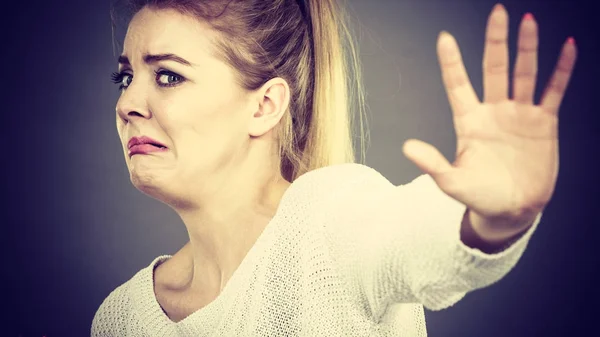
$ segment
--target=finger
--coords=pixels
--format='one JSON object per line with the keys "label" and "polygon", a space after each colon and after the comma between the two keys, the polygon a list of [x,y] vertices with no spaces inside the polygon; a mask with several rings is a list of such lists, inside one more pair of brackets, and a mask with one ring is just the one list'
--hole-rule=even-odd
{"label": "finger", "polygon": [[562,51],[555,69],[550,81],[546,87],[540,103],[543,110],[547,111],[553,114],[557,114],[563,97],[569,82],[576,59],[577,53],[575,42],[573,38],[569,38],[563,45]]}
{"label": "finger", "polygon": [[513,87],[513,98],[516,102],[524,104],[533,104],[534,94],[538,68],[537,60],[538,56],[538,33],[537,24],[530,13],[526,13],[521,22],[518,40],[518,52],[513,77],[514,84]]}
{"label": "finger", "polygon": [[408,139],[403,146],[403,154],[424,172],[431,175],[434,179],[439,175],[449,171],[453,169],[452,165],[448,162],[444,156],[432,145],[416,139]]}
{"label": "finger", "polygon": [[442,77],[451,107],[455,114],[463,114],[470,111],[471,107],[479,103],[479,101],[470,81],[465,68],[459,48],[453,36],[446,32],[441,32],[438,38],[437,46],[439,62],[441,67]]}
{"label": "finger", "polygon": [[508,48],[507,44],[508,28],[508,15],[505,9],[501,4],[497,4],[492,11],[489,17],[487,26],[483,62],[484,103],[496,103],[506,100],[508,96]]}

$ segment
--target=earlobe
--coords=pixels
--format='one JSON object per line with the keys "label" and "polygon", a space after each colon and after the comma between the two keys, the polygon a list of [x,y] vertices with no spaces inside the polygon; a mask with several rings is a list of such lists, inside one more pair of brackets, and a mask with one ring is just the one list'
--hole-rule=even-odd
{"label": "earlobe", "polygon": [[259,105],[258,111],[255,111],[250,119],[249,132],[251,136],[256,137],[261,136],[266,133],[274,127],[279,121],[282,114],[278,113],[279,109],[275,108],[274,105],[268,102],[264,104]]}

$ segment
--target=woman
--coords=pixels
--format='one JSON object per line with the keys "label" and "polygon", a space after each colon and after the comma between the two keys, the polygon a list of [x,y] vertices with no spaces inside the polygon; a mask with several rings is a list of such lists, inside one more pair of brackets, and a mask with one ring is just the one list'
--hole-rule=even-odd
{"label": "woman", "polygon": [[92,336],[426,336],[423,307],[437,311],[455,304],[468,292],[492,284],[507,274],[520,258],[554,190],[558,169],[557,112],[575,61],[575,45],[571,39],[565,43],[558,65],[540,105],[533,105],[538,40],[536,22],[529,13],[521,22],[512,100],[508,96],[507,14],[503,6],[496,5],[489,18],[484,57],[484,100],[480,103],[469,81],[455,39],[444,31],[438,38],[438,52],[443,78],[453,112],[457,138],[457,158],[451,165],[433,146],[417,140],[406,141],[402,152],[426,173],[405,186],[395,186],[374,170],[354,162],[346,87],[347,71],[344,55],[355,56],[351,43],[347,52],[342,39],[347,30],[336,0],[231,0],[225,1],[133,0],[134,17],[130,22],[114,80],[123,91],[116,107],[118,128],[132,182],[140,191],[169,205],[182,217],[190,239],[175,255],[161,255],[110,294],[98,309],[92,324]]}

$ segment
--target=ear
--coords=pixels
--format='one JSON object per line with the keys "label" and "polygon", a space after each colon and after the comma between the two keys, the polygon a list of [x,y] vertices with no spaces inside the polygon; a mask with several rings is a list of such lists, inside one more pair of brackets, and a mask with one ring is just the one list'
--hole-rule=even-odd
{"label": "ear", "polygon": [[284,79],[278,77],[270,80],[263,85],[256,93],[256,97],[258,109],[252,114],[249,126],[249,135],[256,137],[261,136],[273,129],[279,122],[282,117],[287,111],[290,99],[290,92],[288,84]]}

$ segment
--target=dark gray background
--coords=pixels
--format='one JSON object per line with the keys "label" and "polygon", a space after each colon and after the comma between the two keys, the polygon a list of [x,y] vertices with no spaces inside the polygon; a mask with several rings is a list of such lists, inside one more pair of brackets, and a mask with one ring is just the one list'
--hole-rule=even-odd
{"label": "dark gray background", "polygon": [[[112,50],[108,0],[33,1],[24,1],[2,9],[3,43],[2,53],[4,110],[0,115],[2,128],[2,192],[3,306],[10,323],[1,325],[1,336],[88,336],[92,318],[104,297],[159,255],[177,251],[186,241],[185,227],[172,209],[138,192],[130,183],[116,129],[114,108],[118,95],[117,87],[109,81],[110,73],[116,70],[116,58]],[[493,286],[470,293],[452,308],[439,312],[426,311],[427,329],[431,337],[454,336],[596,336],[593,309],[598,299],[598,215],[594,201],[598,200],[599,111],[594,104],[598,101],[598,18],[594,2],[506,0],[510,19],[511,56],[513,61],[519,17],[531,10],[540,25],[540,44],[538,97],[553,68],[563,41],[573,34],[579,47],[579,58],[560,113],[560,173],[555,194],[539,227],[517,267]],[[454,159],[455,137],[450,111],[441,81],[435,48],[436,37],[443,28],[456,37],[475,88],[481,96],[481,61],[486,20],[494,0],[420,0],[374,1],[351,0],[352,8],[361,25],[361,54],[370,110],[371,143],[366,162],[396,184],[406,183],[421,172],[401,154],[401,145],[407,138],[418,138],[436,145],[450,161]]]}

